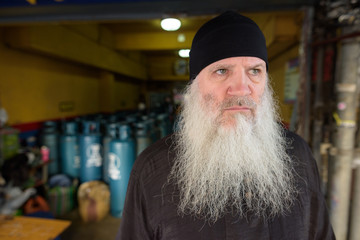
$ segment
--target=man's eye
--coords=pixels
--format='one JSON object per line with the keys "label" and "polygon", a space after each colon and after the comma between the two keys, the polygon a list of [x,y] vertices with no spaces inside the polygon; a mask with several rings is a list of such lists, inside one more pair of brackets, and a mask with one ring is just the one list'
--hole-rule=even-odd
{"label": "man's eye", "polygon": [[261,70],[260,72],[260,69],[251,69],[250,73],[253,75],[257,75],[260,74]]}
{"label": "man's eye", "polygon": [[215,72],[218,74],[223,75],[227,73],[227,69],[219,69]]}

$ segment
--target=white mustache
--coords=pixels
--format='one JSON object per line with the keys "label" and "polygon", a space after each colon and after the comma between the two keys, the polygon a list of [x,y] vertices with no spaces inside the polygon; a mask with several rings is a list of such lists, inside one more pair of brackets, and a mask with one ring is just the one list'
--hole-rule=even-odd
{"label": "white mustache", "polygon": [[257,108],[257,105],[255,101],[247,97],[235,97],[237,96],[229,98],[228,98],[221,103],[220,108],[222,110],[234,106],[244,106],[254,110]]}

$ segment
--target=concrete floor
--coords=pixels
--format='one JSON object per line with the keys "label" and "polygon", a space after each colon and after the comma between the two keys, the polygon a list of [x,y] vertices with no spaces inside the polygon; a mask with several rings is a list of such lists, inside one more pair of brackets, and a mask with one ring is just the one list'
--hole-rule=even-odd
{"label": "concrete floor", "polygon": [[72,222],[70,226],[60,235],[61,240],[114,240],[118,231],[121,219],[115,218],[108,214],[105,218],[98,222],[94,223],[85,223],[80,217],[78,209],[76,209],[61,217],[60,219],[70,220]]}

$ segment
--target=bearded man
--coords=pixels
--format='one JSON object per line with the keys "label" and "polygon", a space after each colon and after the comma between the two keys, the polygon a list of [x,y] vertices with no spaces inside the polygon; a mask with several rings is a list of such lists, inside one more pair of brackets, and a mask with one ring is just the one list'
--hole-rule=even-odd
{"label": "bearded man", "polygon": [[234,12],[226,12],[203,25],[194,37],[190,54],[190,75],[191,81],[184,93],[184,102],[178,123],[178,131],[152,145],[139,156],[134,166],[130,179],[124,211],[118,238],[123,240],[132,239],[212,240],[237,239],[305,239],[335,239],[329,219],[324,199],[320,190],[319,178],[315,162],[307,145],[299,136],[286,130],[280,124],[268,79],[268,63],[265,39],[260,29],[252,20]]}

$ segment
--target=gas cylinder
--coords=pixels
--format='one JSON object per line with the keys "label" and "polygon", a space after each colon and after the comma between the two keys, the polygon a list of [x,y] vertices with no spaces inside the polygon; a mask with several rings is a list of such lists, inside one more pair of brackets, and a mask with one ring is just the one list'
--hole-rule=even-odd
{"label": "gas cylinder", "polygon": [[147,126],[148,131],[149,129],[149,135],[151,143],[153,143],[160,139],[160,130],[158,125],[155,120],[155,116],[150,116],[150,118],[145,121],[145,122]]}
{"label": "gas cylinder", "polygon": [[136,132],[136,146],[137,156],[145,149],[151,144],[151,138],[149,137],[148,124],[147,126],[146,122],[138,122],[135,124]]}
{"label": "gas cylinder", "polygon": [[169,134],[168,129],[168,127],[166,121],[166,114],[162,113],[157,116],[157,120],[160,133],[160,138],[162,138],[168,135]]}
{"label": "gas cylinder", "polygon": [[59,173],[59,133],[57,129],[57,122],[53,121],[45,121],[43,125],[41,137],[41,144],[46,146],[49,148],[50,152],[49,158],[50,162],[48,165],[48,173],[49,175],[53,175]]}
{"label": "gas cylinder", "polygon": [[128,125],[122,124],[118,124],[118,133],[117,138],[110,142],[109,163],[108,174],[109,172],[111,198],[110,205],[111,214],[115,217],[121,217],[123,210],[127,188],[128,183],[130,176],[131,170],[136,157],[136,151],[135,142],[131,135],[131,129]]}
{"label": "gas cylinder", "polygon": [[61,168],[63,173],[74,178],[79,178],[80,172],[80,163],[79,148],[78,123],[75,121],[68,121],[62,123],[62,133],[60,137],[60,152]]}
{"label": "gas cylinder", "polygon": [[138,120],[136,115],[133,114],[131,115],[126,116],[125,120],[132,129],[134,129],[135,125]]}
{"label": "gas cylinder", "polygon": [[109,183],[108,167],[109,161],[108,154],[109,156],[109,145],[111,141],[112,140],[116,138],[117,124],[115,123],[107,123],[109,124],[105,124],[105,135],[103,138],[103,180],[107,183]]}
{"label": "gas cylinder", "polygon": [[82,126],[83,131],[79,138],[80,165],[80,181],[85,182],[95,180],[100,180],[102,177],[102,166],[101,147],[101,143],[100,124],[95,121],[91,121],[83,121]]}

